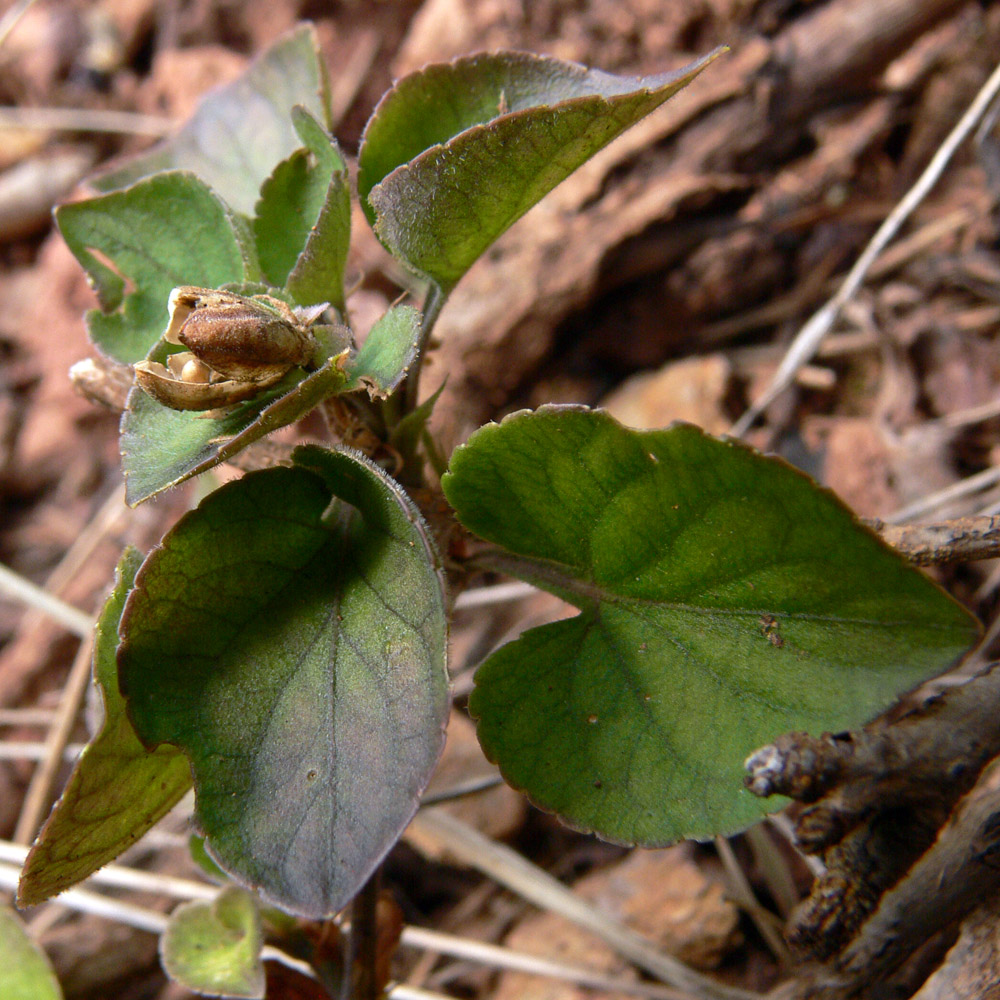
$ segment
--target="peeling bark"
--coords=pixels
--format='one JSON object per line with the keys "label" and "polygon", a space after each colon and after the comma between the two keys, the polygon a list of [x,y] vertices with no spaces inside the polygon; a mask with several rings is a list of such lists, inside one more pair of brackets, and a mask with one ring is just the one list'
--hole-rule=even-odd
{"label": "peeling bark", "polygon": [[757,795],[784,794],[808,805],[798,815],[796,833],[803,850],[822,856],[826,869],[794,916],[787,936],[803,958],[829,963],[806,978],[798,996],[842,1000],[890,974],[930,937],[971,913],[1000,888],[1000,762],[992,760],[1000,754],[1000,665],[993,664],[967,683],[930,698],[908,710],[884,716],[859,731],[815,738],[799,733],[788,734],[752,755],[747,761],[747,787]]}
{"label": "peeling bark", "polygon": [[[731,289],[733,311],[779,289],[783,274],[774,207],[785,217],[814,201],[829,179],[853,167],[849,148],[843,152],[848,162],[830,162],[830,149],[823,153],[808,191],[789,193],[780,174],[809,133],[803,122],[821,111],[842,107],[852,88],[867,86],[917,37],[962,7],[960,0],[897,0],[877,5],[864,0],[836,0],[811,9],[772,40],[753,34],[731,40],[733,51],[658,114],[637,126],[565,182],[490,250],[455,290],[435,331],[441,345],[432,357],[423,388],[428,395],[449,377],[437,410],[441,425],[459,439],[501,409],[549,354],[559,324],[584,303],[626,281],[674,268],[663,290],[664,336],[684,339],[698,323],[718,316],[719,300],[710,294],[712,287]],[[745,229],[753,220],[734,212],[733,202],[757,202],[755,238],[747,246]]]}

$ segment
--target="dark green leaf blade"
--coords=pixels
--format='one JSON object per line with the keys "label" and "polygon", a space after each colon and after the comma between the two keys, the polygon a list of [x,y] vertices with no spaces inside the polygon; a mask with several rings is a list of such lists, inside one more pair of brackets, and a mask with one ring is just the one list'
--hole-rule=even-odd
{"label": "dark green leaf blade", "polygon": [[418,350],[421,325],[420,311],[411,306],[401,305],[392,307],[376,321],[354,359],[347,364],[347,372],[349,377],[348,388],[367,388],[373,397],[385,398],[401,383]]}
{"label": "dark green leaf blade", "polygon": [[183,904],[175,909],[160,940],[159,951],[164,970],[172,980],[197,993],[216,997],[263,998],[265,994],[265,973],[260,956],[263,939],[260,914],[257,902],[250,893],[237,887],[226,887],[211,901],[195,901]]}
{"label": "dark green leaf blade", "polygon": [[126,482],[126,502],[133,506],[227,460],[255,441],[303,416],[324,399],[343,390],[348,380],[340,365],[344,359],[343,355],[329,359],[318,371],[307,374],[296,368],[274,387],[224,413],[214,414],[169,409],[154,400],[136,386],[130,391],[122,417],[120,445]]}
{"label": "dark green leaf blade", "polygon": [[618,841],[651,844],[734,831],[773,808],[742,791],[742,761],[750,752],[786,730],[838,730],[861,724],[903,691],[953,662],[973,642],[978,628],[967,612],[862,526],[836,498],[778,459],[766,458],[733,441],[715,439],[688,424],[650,433],[628,430],[600,411],[550,407],[483,428],[455,453],[442,486],[466,527],[520,555],[507,569],[564,597],[582,610],[577,618],[532,630],[494,654],[478,672],[471,704],[484,748],[512,783],[573,824]]}
{"label": "dark green leaf blade", "polygon": [[261,185],[277,163],[290,155],[301,145],[290,120],[291,107],[301,104],[322,121],[329,122],[327,83],[314,27],[305,23],[285,35],[264,52],[237,81],[206,94],[191,119],[172,137],[149,152],[92,179],[94,186],[103,191],[116,190],[157,172],[178,168],[191,171],[218,192],[234,209],[248,217],[252,215]]}
{"label": "dark green leaf blade", "polygon": [[[339,910],[360,887],[412,816],[441,748],[447,712],[444,598],[431,542],[413,504],[381,470],[351,454],[299,449],[296,454],[318,471],[279,467],[251,474],[214,492],[178,523],[144,565],[123,616],[119,669],[133,722],[146,744],[173,743],[190,755],[195,775],[198,819],[212,856],[233,876],[282,908],[314,918]],[[331,505],[331,490],[342,498]]]}
{"label": "dark green leaf blade", "polygon": [[675,72],[643,78],[618,77],[559,60],[515,52],[482,54],[428,67],[401,80],[382,98],[365,130],[359,157],[358,187],[362,205],[379,238],[399,260],[436,281],[447,293],[492,242],[542,197],[607,144],[689,83],[722,49]]}
{"label": "dark green leaf blade", "polygon": [[103,608],[96,627],[94,654],[94,678],[102,699],[104,714],[102,725],[77,762],[65,788],[27,856],[18,888],[18,903],[22,906],[36,905],[82,881],[130,847],[178,801],[191,785],[190,767],[183,753],[167,745],[150,752],[141,744],[128,719],[118,685],[116,658],[117,628],[126,597],[141,562],[141,555],[130,547],[119,562],[116,587]]}
{"label": "dark green leaf blade", "polygon": [[[214,288],[230,282],[259,280],[259,271],[252,242],[241,223],[218,196],[192,174],[177,171],[152,177],[123,191],[58,207],[54,217],[66,242],[88,274],[104,311],[94,310],[87,314],[88,330],[93,341],[105,354],[129,364],[143,359],[167,327],[169,291],[180,284]],[[93,254],[94,249],[115,264],[117,274]],[[126,295],[124,277],[135,289]]]}

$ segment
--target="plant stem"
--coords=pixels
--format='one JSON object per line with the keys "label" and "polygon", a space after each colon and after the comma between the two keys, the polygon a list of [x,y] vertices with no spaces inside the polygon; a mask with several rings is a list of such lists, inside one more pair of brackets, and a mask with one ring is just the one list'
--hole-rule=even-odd
{"label": "plant stem", "polygon": [[344,976],[342,983],[341,1000],[378,1000],[381,994],[377,973],[377,906],[381,869],[379,866],[351,903],[351,917]]}
{"label": "plant stem", "polygon": [[447,299],[447,294],[436,283],[432,283],[425,299],[422,312],[420,340],[417,353],[406,379],[404,389],[405,393],[403,415],[409,414],[418,406],[420,377],[423,361],[433,328]]}

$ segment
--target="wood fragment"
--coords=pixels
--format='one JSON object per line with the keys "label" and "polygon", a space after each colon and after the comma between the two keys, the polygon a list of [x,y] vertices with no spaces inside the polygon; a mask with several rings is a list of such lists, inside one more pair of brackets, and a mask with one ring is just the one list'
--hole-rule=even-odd
{"label": "wood fragment", "polygon": [[[733,51],[646,124],[637,126],[576,174],[496,244],[455,290],[436,329],[442,345],[430,361],[424,392],[436,390],[445,371],[449,380],[436,411],[442,426],[458,440],[497,412],[551,351],[555,330],[573,309],[620,283],[687,264],[706,241],[747,225],[732,212],[732,198],[751,192],[793,159],[804,118],[843,100],[843,80],[873,80],[918,36],[961,6],[954,0],[893,1],[893,17],[863,0],[836,0],[822,5],[823,18],[798,18],[773,41],[761,36],[733,40]],[[768,257],[768,246],[759,244],[771,219],[764,219],[751,248],[735,245],[724,265],[742,280],[749,265]],[[746,301],[766,298],[788,274],[775,254],[777,269],[759,276],[759,282],[730,283]],[[672,318],[667,327],[690,328],[707,315],[692,316],[682,297],[674,298],[665,286],[663,311]],[[708,265],[719,268],[715,257],[699,272],[693,269],[687,285],[713,286]],[[794,72],[777,58],[797,55]],[[702,308],[721,308],[717,297]],[[741,301],[730,301],[728,311],[736,312]]]}
{"label": "wood fragment", "polygon": [[985,771],[973,791],[962,800],[935,842],[899,883],[883,896],[878,907],[853,941],[836,960],[833,974],[815,981],[813,997],[835,999],[852,995],[862,986],[875,982],[897,967],[920,944],[992,897],[1000,887],[1000,761],[996,762]]}
{"label": "wood fragment", "polygon": [[968,516],[940,522],[921,524],[890,524],[878,519],[870,519],[865,522],[890,545],[918,565],[927,565],[978,560],[1000,556],[1000,516]]}
{"label": "wood fragment", "polygon": [[978,907],[963,921],[958,939],[948,953],[943,963],[911,1000],[1000,1000],[1000,903],[992,899]]}
{"label": "wood fragment", "polygon": [[[736,436],[742,435],[775,398],[791,384],[799,368],[809,361],[838,318],[845,304],[855,295],[877,258],[939,179],[950,159],[976,126],[1000,90],[1000,65],[981,88],[974,101],[938,150],[922,174],[881,225],[851,269],[833,297],[818,310],[801,329],[790,346],[769,387],[749,408],[734,426],[732,433]],[[877,16],[884,16],[885,12],[880,9]]]}
{"label": "wood fragment", "polygon": [[803,733],[787,734],[749,757],[746,786],[756,794],[784,794],[808,805],[796,819],[796,837],[802,849],[822,856],[826,869],[796,914],[788,936],[800,954],[831,962],[832,971],[817,972],[809,988],[828,990],[830,998],[842,997],[892,970],[930,936],[983,901],[995,885],[987,868],[1000,848],[990,840],[990,824],[1000,812],[1000,721],[995,710],[1000,696],[1000,665],[994,663],[966,683],[925,699],[915,707],[895,711],[854,732],[813,737]]}

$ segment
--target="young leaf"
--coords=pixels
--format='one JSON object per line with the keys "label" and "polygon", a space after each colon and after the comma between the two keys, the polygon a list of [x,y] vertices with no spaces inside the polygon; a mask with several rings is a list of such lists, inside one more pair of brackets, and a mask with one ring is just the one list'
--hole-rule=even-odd
{"label": "young leaf", "polygon": [[347,366],[348,389],[367,388],[372,397],[386,398],[402,381],[419,348],[421,320],[419,311],[411,306],[402,305],[390,308],[373,326],[356,356]]}
{"label": "young leaf", "polygon": [[18,888],[18,903],[22,906],[36,905],[90,876],[133,844],[179,800],[191,785],[190,765],[182,752],[166,744],[151,752],[142,746],[126,715],[124,702],[119,691],[115,653],[118,641],[117,630],[121,612],[142,558],[134,548],[125,551],[117,569],[117,583],[97,622],[94,650],[94,678],[102,699],[104,717],[100,729],[82,753],[61,796],[27,856]]}
{"label": "young leaf", "polygon": [[214,492],[178,523],[144,564],[123,616],[118,668],[134,725],[147,746],[167,742],[181,747],[191,758],[195,775],[197,818],[212,855],[233,877],[286,910],[313,918],[335,913],[356,893],[411,818],[441,749],[448,707],[445,655],[446,630],[442,586],[427,529],[407,496],[378,468],[350,453],[298,448],[294,457],[310,467],[274,468],[251,474]]}
{"label": "young leaf", "polygon": [[359,156],[358,189],[366,215],[386,248],[406,265],[432,278],[447,293],[492,242],[541,198],[608,143],[688,84],[722,49],[675,72],[651,77],[619,77],[552,58],[514,52],[482,54],[428,67],[399,81],[381,100],[365,130]]}
{"label": "young leaf", "polygon": [[295,126],[307,147],[317,161],[320,177],[328,179],[318,209],[309,219],[309,229],[299,246],[301,250],[287,279],[286,288],[299,304],[308,305],[326,301],[344,314],[344,275],[350,239],[351,207],[347,169],[335,142],[317,121],[301,107],[292,110]]}
{"label": "young leaf", "polygon": [[0,905],[0,953],[3,957],[3,971],[0,975],[0,999],[5,1000],[62,1000],[63,994],[47,956],[28,935],[19,917],[8,906]]}
{"label": "young leaf", "polygon": [[[92,185],[105,192],[128,186],[137,180],[159,172],[179,168],[193,172],[222,196],[236,211],[251,217],[261,185],[277,163],[289,156],[301,145],[290,120],[290,109],[299,103],[323,122],[329,123],[329,102],[327,81],[314,28],[306,23],[286,34],[254,61],[239,79],[206,95],[190,120],[171,138],[117,168],[91,179]],[[175,282],[207,286],[207,282]]]}
{"label": "young leaf", "polygon": [[480,742],[511,783],[572,824],[617,841],[649,845],[737,830],[770,808],[742,790],[742,761],[752,750],[788,730],[840,730],[861,724],[899,693],[952,663],[975,638],[978,626],[965,610],[862,526],[836,498],[778,459],[763,457],[735,441],[714,439],[689,424],[651,433],[628,430],[600,411],[551,407],[511,415],[499,425],[487,425],[456,451],[442,487],[465,526],[518,555],[495,558],[493,563],[565,598],[580,609],[579,616],[529,631],[491,656],[477,674],[469,711],[478,718]]}
{"label": "young leaf", "polygon": [[[87,272],[103,311],[91,310],[86,317],[91,340],[106,354],[126,364],[144,359],[166,328],[168,295],[175,286],[190,285],[213,288],[230,282],[259,280],[259,270],[252,241],[243,224],[206,185],[189,173],[175,172],[153,176],[123,191],[58,207],[54,216],[67,245]],[[91,251],[97,251],[116,266],[116,273]],[[126,279],[135,289],[125,294]]]}
{"label": "young leaf", "polygon": [[251,894],[237,887],[227,887],[212,901],[196,901],[183,904],[175,909],[160,940],[160,957],[164,970],[172,980],[195,992],[218,997],[263,998],[265,994],[265,974],[260,955],[262,944],[261,921],[257,903]]}
{"label": "young leaf", "polygon": [[326,301],[342,312],[344,308],[343,278],[350,235],[350,200],[346,166],[334,141],[315,118],[298,105],[293,111],[293,122],[305,146],[280,163],[262,187],[253,226],[263,271],[274,286],[285,286],[297,303],[305,305]]}
{"label": "young leaf", "polygon": [[311,225],[317,216],[322,203],[316,205],[317,193],[325,194],[328,183],[324,183],[319,165],[314,162],[309,150],[300,148],[278,164],[262,186],[252,225],[263,275],[270,284],[276,287],[283,286],[300,253]]}
{"label": "young leaf", "polygon": [[[346,355],[344,350],[313,373],[307,374],[296,368],[281,381],[255,398],[236,405],[224,413],[173,410],[160,404],[136,386],[129,393],[121,423],[120,445],[126,482],[126,502],[133,506],[227,460],[253,442],[303,416],[324,399],[343,390],[348,379],[340,366]],[[159,361],[167,352],[160,350],[151,356]]]}
{"label": "young leaf", "polygon": [[434,408],[446,385],[443,381],[439,388],[413,410],[402,418],[391,430],[388,444],[398,452],[403,459],[404,467],[416,467],[418,448],[422,443],[428,460],[431,466],[439,477],[446,472],[447,462],[430,433],[428,426]]}

